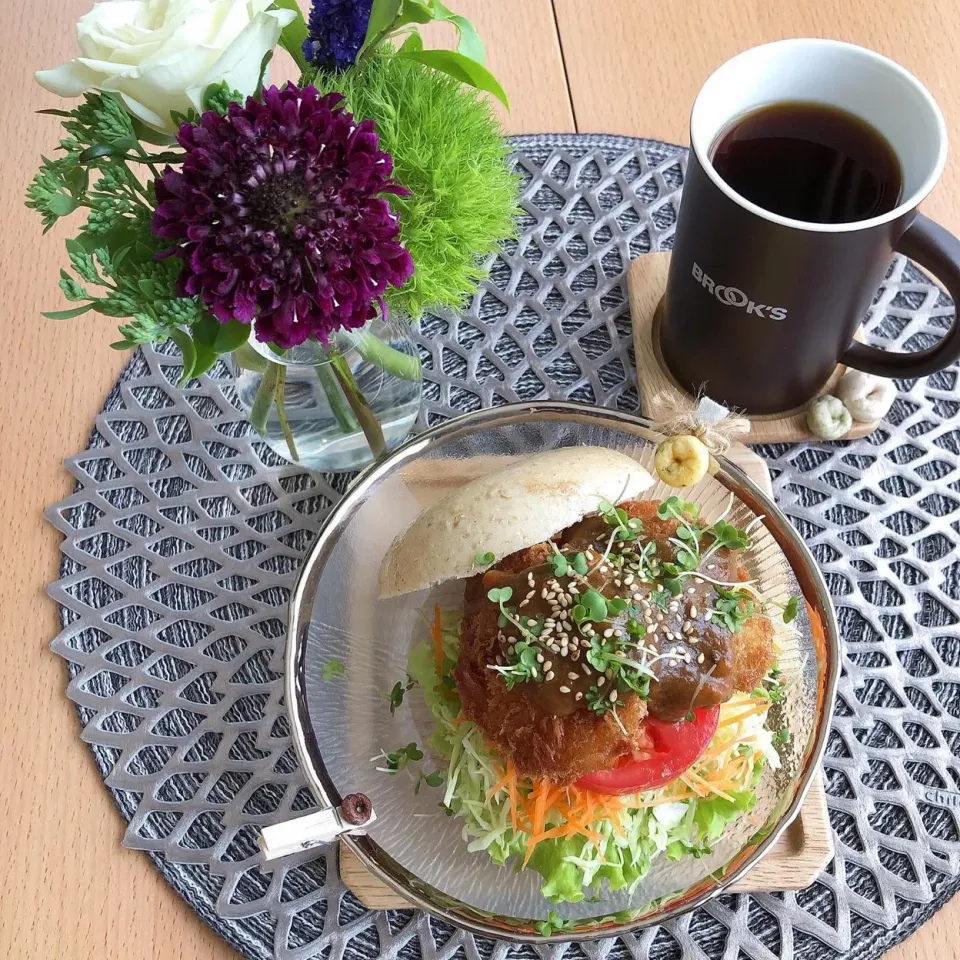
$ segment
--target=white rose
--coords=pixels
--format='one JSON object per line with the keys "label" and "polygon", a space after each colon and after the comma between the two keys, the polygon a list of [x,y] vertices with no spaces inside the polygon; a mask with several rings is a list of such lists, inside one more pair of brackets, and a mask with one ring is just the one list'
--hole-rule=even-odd
{"label": "white rose", "polygon": [[175,135],[177,129],[171,118],[171,110],[185,113],[191,108],[202,111],[202,94],[208,85],[222,81],[245,96],[255,93],[263,57],[277,45],[282,28],[297,16],[291,10],[267,10],[273,0],[103,0],[76,23],[80,56],[55,69],[38,71],[34,76],[43,87],[63,97],[75,97],[91,89],[113,92],[122,99],[130,113],[158,132]]}

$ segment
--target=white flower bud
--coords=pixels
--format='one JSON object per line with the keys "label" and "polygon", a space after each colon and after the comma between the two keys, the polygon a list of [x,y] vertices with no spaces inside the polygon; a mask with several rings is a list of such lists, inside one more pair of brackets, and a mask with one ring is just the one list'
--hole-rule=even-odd
{"label": "white flower bud", "polygon": [[819,438],[826,440],[837,440],[843,437],[850,429],[852,425],[852,418],[850,412],[839,398],[831,395],[816,398],[809,404],[806,416],[807,424],[812,433]]}
{"label": "white flower bud", "polygon": [[849,410],[853,419],[862,422],[869,422],[882,419],[888,412],[897,394],[897,389],[893,381],[856,370],[851,369],[844,374],[837,387],[837,395]]}

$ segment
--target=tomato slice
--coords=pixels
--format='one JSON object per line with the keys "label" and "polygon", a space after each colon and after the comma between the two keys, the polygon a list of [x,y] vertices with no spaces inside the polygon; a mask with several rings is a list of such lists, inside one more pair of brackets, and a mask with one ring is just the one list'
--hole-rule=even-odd
{"label": "tomato slice", "polygon": [[694,709],[694,720],[667,723],[648,716],[641,728],[642,741],[632,755],[628,755],[612,770],[588,774],[577,781],[578,786],[602,794],[624,794],[641,792],[662,786],[672,781],[693,765],[706,749],[717,729],[719,717],[719,706]]}

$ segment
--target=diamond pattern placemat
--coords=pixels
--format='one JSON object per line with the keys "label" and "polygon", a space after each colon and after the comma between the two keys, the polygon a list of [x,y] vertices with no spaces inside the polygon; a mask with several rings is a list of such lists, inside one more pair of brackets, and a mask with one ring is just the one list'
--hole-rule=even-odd
{"label": "diamond pattern placemat", "polygon": [[[137,352],[99,414],[87,450],[67,460],[77,491],[46,514],[64,535],[61,577],[49,590],[60,605],[63,629],[52,645],[68,664],[69,686],[97,764],[127,824],[125,845],[146,851],[189,905],[246,957],[300,960],[310,957],[501,960],[505,957],[676,958],[872,958],[906,936],[960,887],[959,812],[937,804],[937,790],[960,785],[960,549],[960,432],[956,369],[900,385],[900,398],[877,434],[853,443],[765,446],[779,503],[812,547],[834,596],[844,637],[844,670],[824,769],[838,855],[813,886],[799,894],[725,895],[674,923],[616,940],[548,948],[512,947],[466,935],[415,911],[368,912],[339,882],[334,848],[261,869],[255,842],[259,828],[314,806],[297,768],[281,697],[286,601],[297,570],[325,514],[350,478],[312,476],[278,459],[248,430],[223,367],[179,390],[180,358],[173,347]],[[576,399],[634,411],[638,406],[623,271],[629,259],[670,245],[686,159],[681,147],[619,137],[563,135],[516,137],[516,164],[524,183],[523,235],[492,262],[490,277],[466,313],[427,318],[418,335],[426,374],[424,424],[485,405],[542,397]],[[920,272],[899,258],[893,265],[867,323],[869,341],[901,349],[924,348],[946,328],[954,307]]]}

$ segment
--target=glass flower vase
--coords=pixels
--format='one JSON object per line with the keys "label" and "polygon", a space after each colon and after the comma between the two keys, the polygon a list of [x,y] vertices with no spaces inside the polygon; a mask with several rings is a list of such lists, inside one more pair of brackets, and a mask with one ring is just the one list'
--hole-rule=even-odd
{"label": "glass flower vase", "polygon": [[230,356],[238,400],[257,434],[279,455],[312,471],[341,472],[358,470],[400,444],[410,434],[420,410],[422,395],[422,375],[419,356],[407,323],[396,320],[385,322],[377,319],[360,330],[338,332],[327,347],[314,340],[281,352],[252,338]]}

